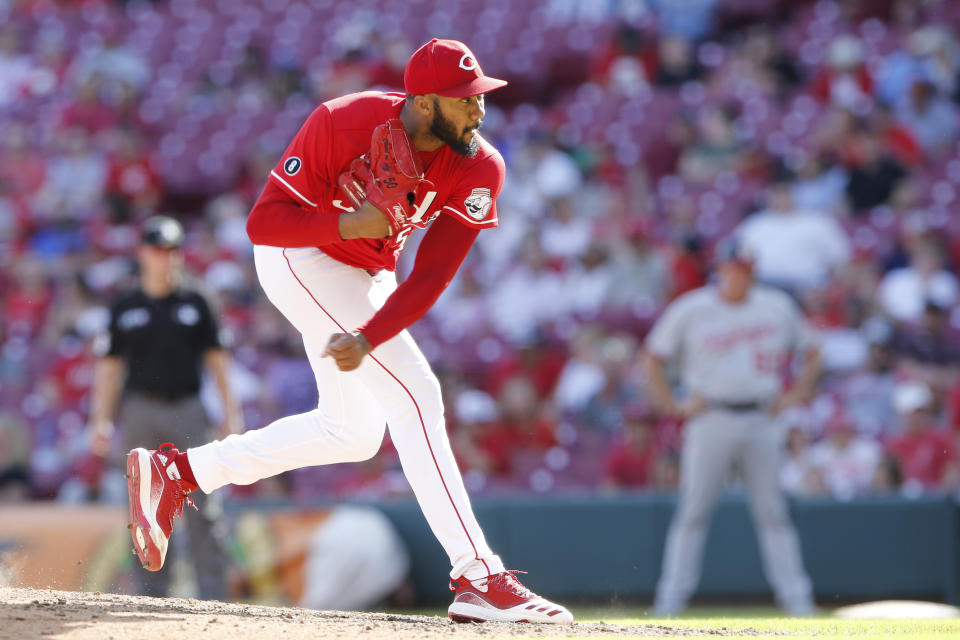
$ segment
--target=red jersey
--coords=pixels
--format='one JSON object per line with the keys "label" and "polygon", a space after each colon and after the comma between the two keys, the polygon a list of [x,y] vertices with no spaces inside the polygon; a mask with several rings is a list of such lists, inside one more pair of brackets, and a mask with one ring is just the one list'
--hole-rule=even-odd
{"label": "red jersey", "polygon": [[[337,177],[347,169],[352,160],[368,152],[373,128],[399,115],[405,100],[405,94],[368,91],[345,96],[322,103],[308,118],[270,175],[270,179],[306,209],[320,215],[336,215],[353,210],[347,197],[337,185]],[[349,265],[370,270],[395,270],[398,255],[413,228],[425,228],[442,213],[451,216],[470,228],[479,229],[497,226],[496,199],[501,189],[505,174],[505,166],[499,151],[479,137],[479,152],[472,158],[457,155],[447,144],[432,152],[420,152],[426,176],[433,184],[435,189],[418,193],[415,213],[400,232],[390,238],[341,240],[318,247],[330,256]]]}
{"label": "red jersey", "polygon": [[650,446],[640,450],[624,442],[617,442],[608,454],[605,464],[605,476],[618,487],[625,488],[639,488],[648,486],[651,482],[656,456],[654,448]]}
{"label": "red jersey", "polygon": [[940,486],[946,472],[959,461],[951,436],[947,433],[929,429],[916,433],[905,433],[893,438],[887,445],[887,449],[897,460],[901,468],[903,479],[920,482],[925,488],[936,489]]}

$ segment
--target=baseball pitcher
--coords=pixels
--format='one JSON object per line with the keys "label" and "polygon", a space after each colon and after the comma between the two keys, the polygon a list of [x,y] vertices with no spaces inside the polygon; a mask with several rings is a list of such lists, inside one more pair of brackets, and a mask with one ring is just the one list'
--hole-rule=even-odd
{"label": "baseball pitcher", "polygon": [[[506,172],[501,154],[478,134],[484,112],[484,94],[507,83],[485,75],[471,51],[460,41],[434,39],[417,50],[407,63],[404,79],[406,93],[361,92],[324,102],[309,117],[275,167],[247,222],[259,280],[269,299],[300,332],[318,384],[320,406],[311,412],[283,418],[265,427],[181,452],[169,445],[156,450],[132,449],[127,462],[134,547],[146,569],[161,569],[173,521],[192,490],[209,493],[227,484],[246,484],[299,467],[365,460],[377,453],[387,424],[407,478],[430,526],[448,555],[452,566],[450,588],[455,594],[448,613],[454,620],[571,622],[571,612],[528,591],[489,548],[473,513],[445,429],[439,382],[406,328],[426,312],[449,283],[480,231],[498,225],[496,202]],[[394,273],[398,255],[413,229],[426,229],[410,276],[398,287]]]}

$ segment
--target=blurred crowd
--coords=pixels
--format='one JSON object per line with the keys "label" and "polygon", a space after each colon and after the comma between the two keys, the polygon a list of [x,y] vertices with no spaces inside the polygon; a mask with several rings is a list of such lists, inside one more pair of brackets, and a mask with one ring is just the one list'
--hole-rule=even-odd
{"label": "blurred crowd", "polygon": [[[261,295],[244,226],[247,212],[289,139],[318,102],[355,90],[402,87],[402,67],[416,46],[434,36],[460,38],[473,48],[487,73],[512,80],[488,102],[484,133],[506,157],[508,176],[498,204],[500,228],[484,232],[448,291],[412,331],[442,379],[452,442],[471,492],[673,489],[677,484],[680,423],[649,408],[638,358],[646,332],[666,302],[709,281],[713,246],[726,235],[737,232],[757,251],[757,278],[792,294],[821,334],[825,371],[817,398],[776,418],[789,433],[782,482],[791,493],[849,498],[870,493],[956,491],[960,486],[956,447],[960,424],[960,283],[960,217],[956,216],[960,171],[960,3],[943,0],[622,0],[603,3],[417,0],[380,11],[372,0],[251,2],[0,0],[0,497],[112,496],[110,474],[84,441],[92,367],[91,341],[103,330],[111,294],[132,280],[139,223],[154,212],[172,214],[187,226],[186,263],[215,295],[236,359],[233,379],[251,429],[316,405],[316,389],[297,334]],[[366,463],[300,470],[253,486],[231,488],[235,495],[384,496],[408,491],[395,456],[382,455]],[[412,239],[401,272],[416,252]]]}

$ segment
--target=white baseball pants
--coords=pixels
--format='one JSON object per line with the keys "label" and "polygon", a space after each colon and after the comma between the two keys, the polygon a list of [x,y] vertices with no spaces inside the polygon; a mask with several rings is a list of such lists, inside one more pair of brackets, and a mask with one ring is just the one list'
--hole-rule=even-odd
{"label": "white baseball pants", "polygon": [[254,255],[259,280],[269,299],[301,333],[320,393],[317,410],[283,418],[263,428],[189,449],[189,460],[200,488],[207,494],[226,484],[248,484],[295,468],[365,460],[378,453],[387,424],[402,467],[430,527],[449,556],[452,567],[451,577],[480,578],[503,571],[502,562],[489,548],[474,515],[446,433],[439,382],[407,330],[375,348],[353,372],[339,372],[332,358],[321,357],[331,333],[351,331],[368,320],[397,286],[394,273],[382,271],[376,276],[339,262],[315,248],[286,249],[256,245]]}

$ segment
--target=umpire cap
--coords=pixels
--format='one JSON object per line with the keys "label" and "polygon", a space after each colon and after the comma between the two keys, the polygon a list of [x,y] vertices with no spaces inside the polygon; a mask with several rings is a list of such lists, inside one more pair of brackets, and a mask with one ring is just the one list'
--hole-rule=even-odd
{"label": "umpire cap", "polygon": [[182,245],[184,238],[184,230],[180,223],[176,220],[167,216],[154,216],[147,219],[143,226],[143,231],[142,240],[143,244],[167,249],[178,248]]}

